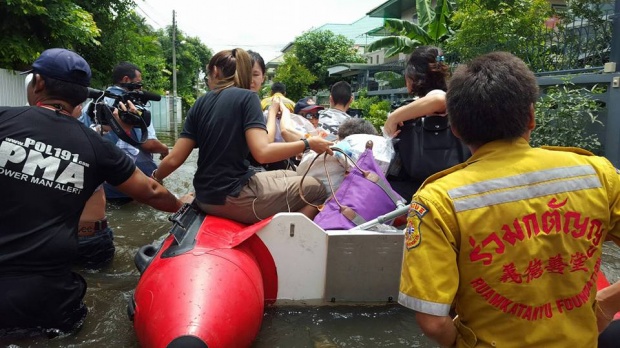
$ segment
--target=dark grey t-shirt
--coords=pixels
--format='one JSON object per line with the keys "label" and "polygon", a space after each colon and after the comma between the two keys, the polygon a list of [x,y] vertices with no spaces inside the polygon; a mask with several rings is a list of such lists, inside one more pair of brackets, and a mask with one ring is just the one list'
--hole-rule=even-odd
{"label": "dark grey t-shirt", "polygon": [[39,107],[0,108],[0,185],[4,197],[0,201],[0,274],[63,274],[69,270],[77,253],[77,225],[85,204],[97,187],[105,181],[117,186],[124,182],[134,173],[135,165],[125,153],[74,118],[57,112]]}
{"label": "dark grey t-shirt", "polygon": [[251,128],[260,128],[266,130],[265,120],[261,110],[260,101],[256,94],[248,90],[234,87],[229,87],[217,93],[211,92],[199,98],[189,111],[180,137],[190,138],[195,141],[199,150],[198,167],[193,182],[198,201],[208,204],[224,204],[226,197],[238,195],[242,187],[254,173],[249,167],[248,157],[249,149],[245,136],[245,131]]}

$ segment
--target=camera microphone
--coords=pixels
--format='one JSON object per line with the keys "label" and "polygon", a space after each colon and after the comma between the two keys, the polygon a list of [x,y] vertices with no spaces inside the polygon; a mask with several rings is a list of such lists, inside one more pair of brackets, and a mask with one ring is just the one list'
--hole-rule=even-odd
{"label": "camera microphone", "polygon": [[100,90],[88,87],[88,98],[95,99],[101,98],[103,96],[105,92]]}
{"label": "camera microphone", "polygon": [[137,91],[133,93],[135,93],[139,95],[141,100],[145,103],[145,102],[150,101],[160,101],[162,96],[156,93],[145,91]]}

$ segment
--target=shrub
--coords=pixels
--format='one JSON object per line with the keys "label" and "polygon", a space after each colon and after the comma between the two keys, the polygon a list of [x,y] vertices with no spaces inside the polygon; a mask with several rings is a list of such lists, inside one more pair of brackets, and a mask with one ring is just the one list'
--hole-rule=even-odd
{"label": "shrub", "polygon": [[371,122],[381,135],[381,128],[384,124],[391,109],[390,106],[390,102],[386,100],[382,100],[378,97],[368,97],[367,90],[363,89],[358,92],[358,93],[350,107],[357,109],[361,109],[363,114],[363,118]]}
{"label": "shrub", "polygon": [[566,84],[549,87],[537,102],[536,109],[536,127],[531,136],[531,146],[543,146],[541,145],[579,147],[597,154],[601,153],[602,147],[596,131],[604,126],[598,118],[599,112],[604,108],[600,102],[591,97],[602,92],[602,88],[595,86],[590,89],[581,87],[577,89],[571,82]]}

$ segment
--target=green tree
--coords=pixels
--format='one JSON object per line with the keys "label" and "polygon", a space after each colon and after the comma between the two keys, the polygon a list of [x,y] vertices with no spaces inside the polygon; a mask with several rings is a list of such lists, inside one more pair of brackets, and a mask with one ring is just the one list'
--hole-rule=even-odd
{"label": "green tree", "polygon": [[[102,33],[99,43],[95,44],[91,43],[79,46],[79,51],[89,63],[93,72],[93,78],[91,85],[96,88],[103,88],[112,84],[111,74],[114,66],[123,61],[131,62],[141,68],[146,90],[159,93],[163,92],[167,78],[163,73],[165,66],[165,57],[156,31],[146,23],[144,18],[138,15],[133,9],[133,2],[125,1],[121,4],[115,4],[109,3],[107,9],[104,3],[95,4],[91,1],[83,0],[84,7],[92,11],[95,20]],[[110,13],[112,8],[114,15]]]}
{"label": "green tree", "polygon": [[387,48],[385,55],[390,57],[400,53],[410,54],[416,47],[423,45],[434,45],[438,46],[452,35],[451,24],[451,17],[454,6],[453,2],[448,0],[438,0],[434,9],[431,6],[432,0],[416,0],[416,5],[417,23],[398,19],[385,19],[384,27],[391,35],[377,40],[368,47],[368,51],[374,51]]}
{"label": "green tree", "polygon": [[362,63],[366,61],[354,48],[354,42],[341,35],[337,35],[330,31],[310,31],[296,38],[294,42],[294,50],[300,64],[306,67],[318,79],[309,87],[316,90],[327,88],[337,80],[328,76],[327,67],[340,63]]}
{"label": "green tree", "polygon": [[513,0],[509,2],[490,1],[461,1],[452,18],[455,31],[454,35],[445,43],[444,50],[456,56],[459,61],[467,61],[479,55],[493,51],[508,51],[531,63],[528,53],[535,49],[542,58],[545,54],[545,36],[544,32],[545,22],[552,15],[552,9],[547,0]]}
{"label": "green tree", "polygon": [[66,0],[5,0],[0,7],[0,48],[0,68],[19,70],[26,70],[44,49],[55,47],[63,47],[72,49],[78,44],[98,43],[97,39],[100,34],[99,30],[91,14],[74,1]]}
{"label": "green tree", "polygon": [[[75,50],[89,62],[93,75],[91,86],[102,89],[112,84],[111,74],[113,69],[119,62],[126,61],[133,63],[141,69],[146,90],[162,94],[167,90],[172,90],[172,53],[171,26],[164,30],[155,30],[139,15],[134,11],[136,4],[135,0],[5,0],[0,8],[0,27],[3,33],[0,37],[0,67],[16,70],[25,70],[43,50],[53,47],[63,47]],[[198,94],[199,78],[212,54],[211,50],[194,37],[186,37],[180,30],[177,34],[177,94],[182,97],[185,110],[193,104]]]}
{"label": "green tree", "polygon": [[17,70],[21,70],[29,66],[43,50],[53,47],[62,47],[72,49],[82,55],[89,63],[93,72],[92,87],[101,88],[111,84],[111,72],[114,65],[121,61],[130,61],[141,67],[145,76],[145,80],[162,81],[161,71],[164,66],[163,56],[153,29],[145,23],[144,19],[133,11],[135,4],[134,0],[102,0],[98,1],[82,0],[7,0],[0,8],[0,27],[3,31],[0,42],[4,49],[0,52],[0,67]]}
{"label": "green tree", "polygon": [[[188,37],[181,31],[177,29],[175,37],[176,41],[175,49],[176,53],[177,95],[181,97],[183,101],[183,108],[185,112],[193,105],[197,97],[200,95],[203,84],[199,76],[206,74],[206,66],[212,55],[212,50],[202,43],[198,37]],[[164,89],[173,92],[172,77],[172,27],[170,26],[163,30],[159,30],[159,42],[163,50],[163,54],[165,58],[165,71],[168,76]]]}
{"label": "green tree", "polygon": [[276,73],[274,77],[274,82],[281,82],[286,85],[287,93],[287,97],[292,100],[297,100],[307,95],[309,91],[309,86],[318,79],[303,65],[299,61],[297,57],[294,53],[289,52],[284,55],[284,62],[276,69]]}

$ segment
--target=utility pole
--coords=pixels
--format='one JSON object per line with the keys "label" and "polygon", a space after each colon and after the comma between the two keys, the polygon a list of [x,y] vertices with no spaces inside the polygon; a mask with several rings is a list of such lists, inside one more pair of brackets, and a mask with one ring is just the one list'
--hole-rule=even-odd
{"label": "utility pole", "polygon": [[175,97],[176,99],[177,93],[177,86],[176,65],[176,29],[175,10],[173,10],[172,31],[172,58],[173,80],[173,97]]}
{"label": "utility pole", "polygon": [[177,110],[176,106],[177,90],[177,82],[176,59],[176,27],[175,10],[173,10],[172,27],[172,67],[173,89],[172,115],[171,125],[176,136],[176,114]]}

